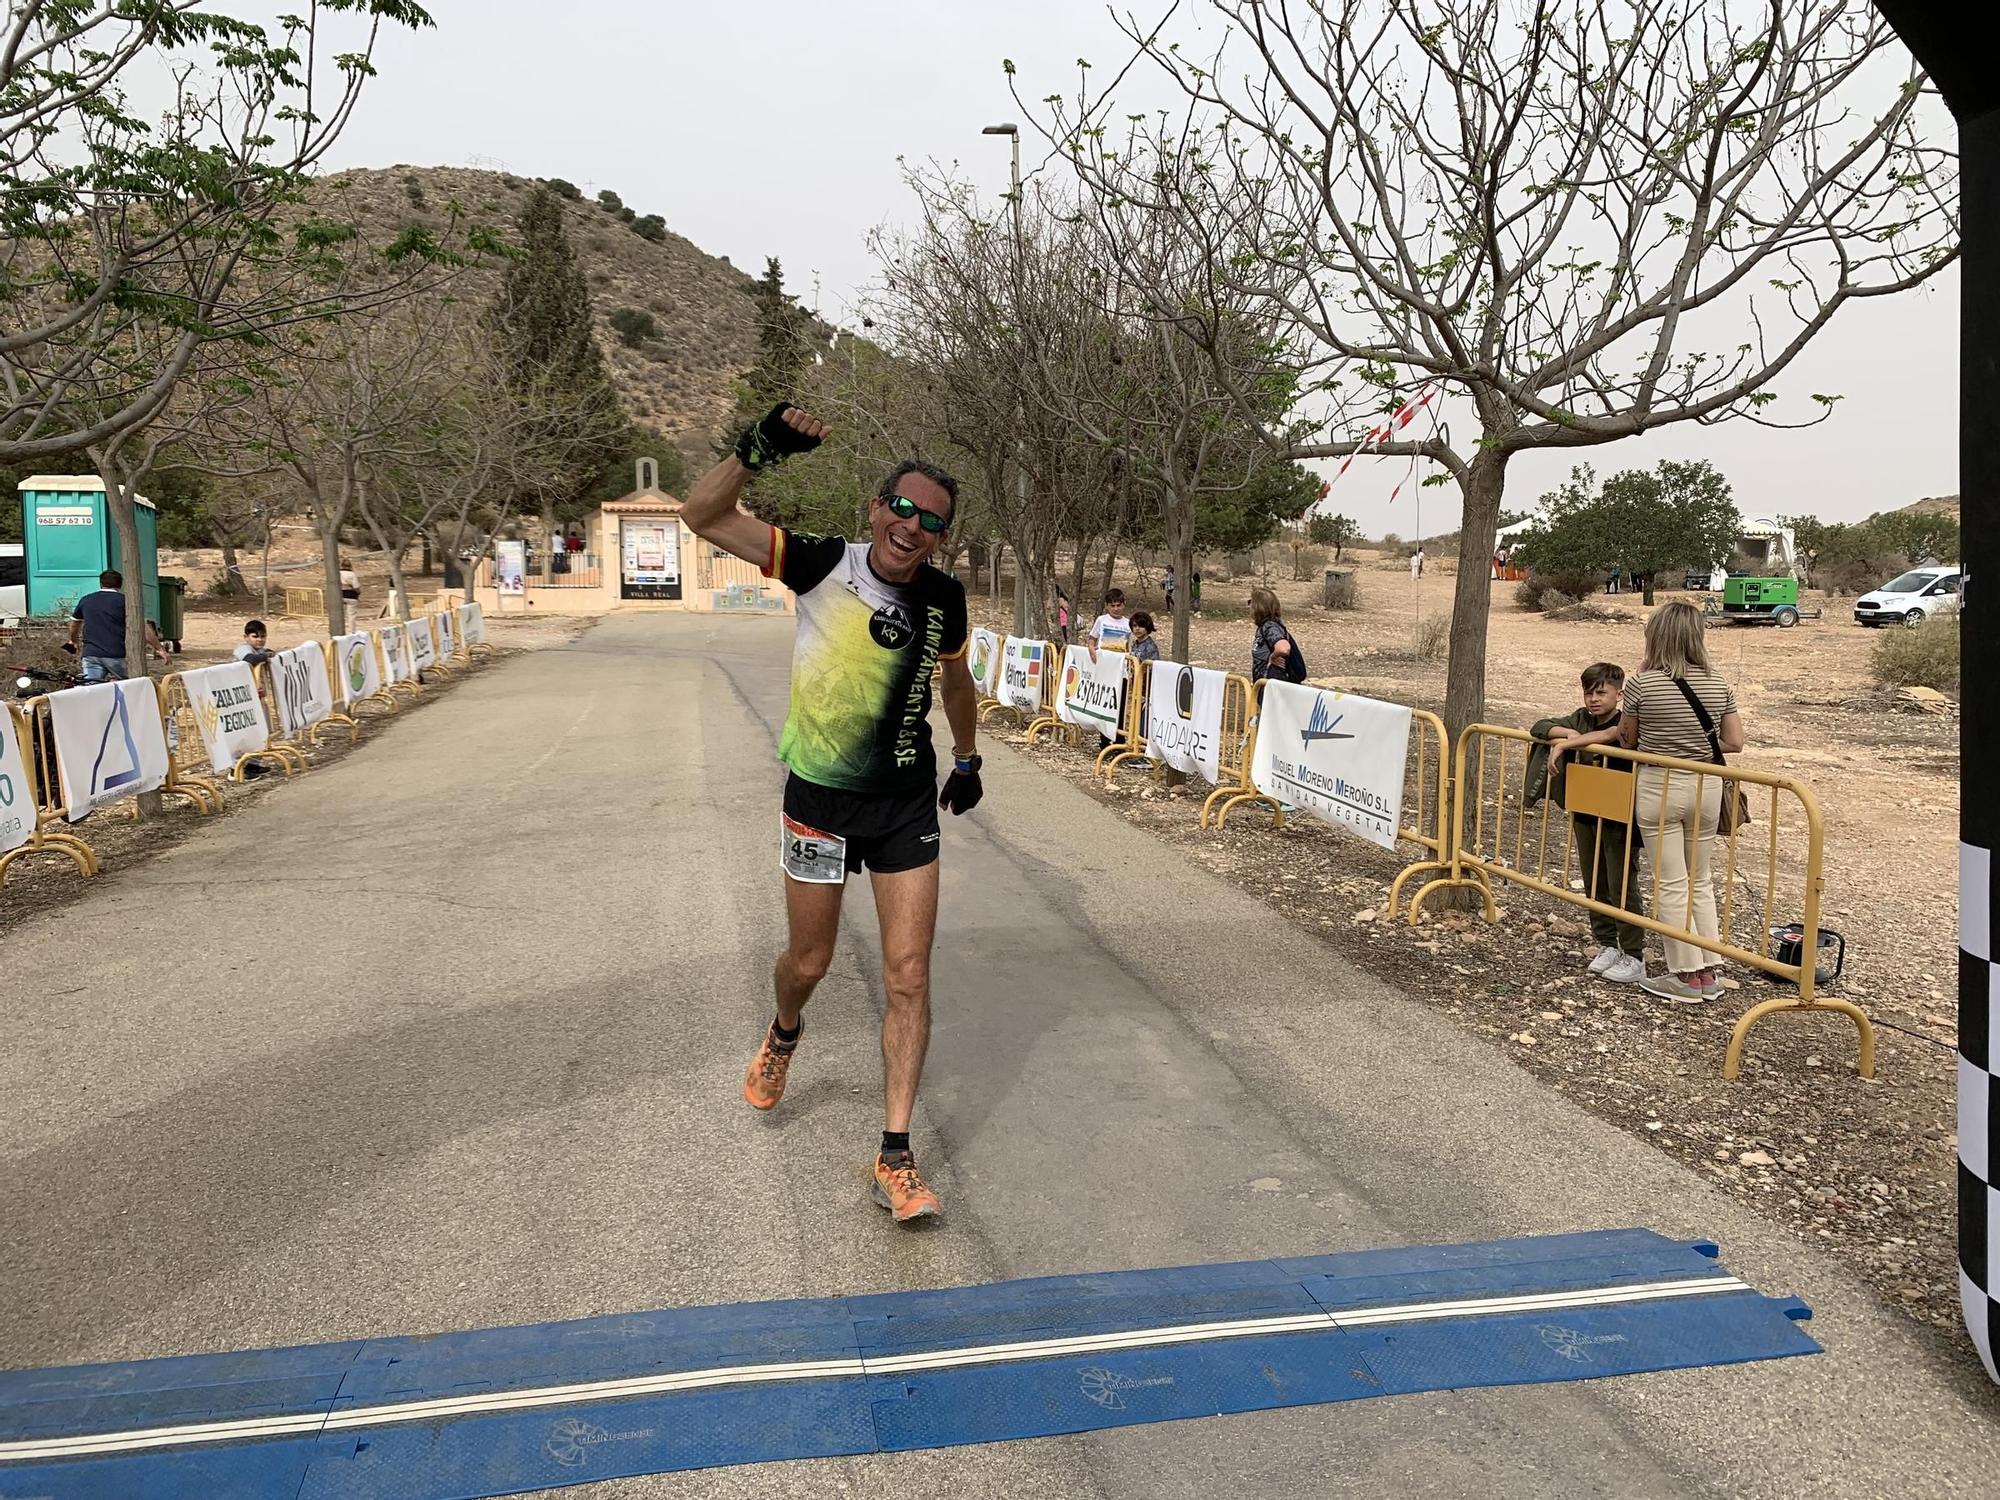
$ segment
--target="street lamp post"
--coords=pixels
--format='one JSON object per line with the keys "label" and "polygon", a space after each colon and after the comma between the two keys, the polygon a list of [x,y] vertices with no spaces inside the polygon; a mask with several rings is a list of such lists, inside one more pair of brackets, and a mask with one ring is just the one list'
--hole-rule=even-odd
{"label": "street lamp post", "polygon": [[[982,128],[982,135],[1004,135],[1010,139],[1010,193],[1016,257],[1015,263],[1017,279],[1020,274],[1023,247],[1022,226],[1023,199],[1021,183],[1019,126],[1008,121]],[[1025,516],[1028,484],[1025,462],[1025,405],[1017,399],[1017,443],[1016,470],[1017,516]],[[1017,634],[1026,634],[1028,629],[1028,606],[1025,577],[1017,550],[1015,594],[1015,629]],[[994,582],[997,589],[997,548],[995,555]]]}

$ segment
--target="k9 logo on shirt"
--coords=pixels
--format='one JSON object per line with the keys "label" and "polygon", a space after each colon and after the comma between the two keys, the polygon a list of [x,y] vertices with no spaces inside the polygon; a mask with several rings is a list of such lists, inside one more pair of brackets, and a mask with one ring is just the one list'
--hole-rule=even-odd
{"label": "k9 logo on shirt", "polygon": [[915,632],[908,614],[900,605],[888,604],[877,609],[870,620],[869,631],[873,640],[884,649],[901,650],[914,639]]}

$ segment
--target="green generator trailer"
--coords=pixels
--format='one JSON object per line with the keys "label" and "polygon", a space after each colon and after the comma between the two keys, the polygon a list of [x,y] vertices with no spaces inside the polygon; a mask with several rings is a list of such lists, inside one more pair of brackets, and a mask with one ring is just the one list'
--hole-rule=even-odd
{"label": "green generator trailer", "polygon": [[1711,595],[1707,612],[1731,624],[1770,624],[1782,629],[1794,627],[1803,618],[1820,618],[1820,609],[1801,607],[1799,600],[1799,580],[1794,577],[1756,577],[1731,574],[1725,579],[1719,603]]}

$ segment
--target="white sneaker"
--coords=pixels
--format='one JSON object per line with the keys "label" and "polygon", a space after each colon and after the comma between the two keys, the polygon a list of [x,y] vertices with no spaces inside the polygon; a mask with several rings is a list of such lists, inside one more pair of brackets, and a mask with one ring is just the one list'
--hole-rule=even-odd
{"label": "white sneaker", "polygon": [[1588,966],[1588,972],[1594,976],[1603,975],[1621,955],[1620,951],[1614,947],[1607,946],[1600,949]]}
{"label": "white sneaker", "polygon": [[1643,959],[1613,949],[1613,960],[1601,973],[1600,977],[1609,982],[1620,984],[1635,984],[1645,979],[1646,973]]}

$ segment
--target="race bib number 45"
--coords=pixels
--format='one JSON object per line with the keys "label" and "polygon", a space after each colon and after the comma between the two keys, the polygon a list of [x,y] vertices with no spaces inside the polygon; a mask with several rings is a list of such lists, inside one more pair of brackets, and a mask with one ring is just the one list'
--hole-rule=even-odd
{"label": "race bib number 45", "polygon": [[819,831],[781,814],[781,864],[786,876],[807,883],[845,883],[845,839]]}

